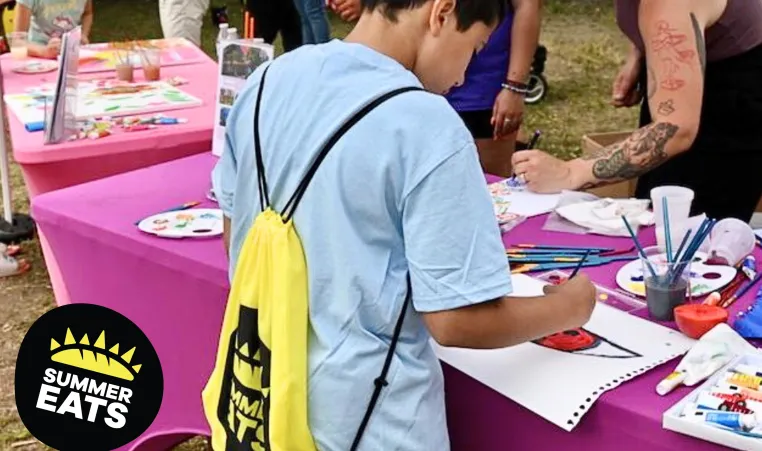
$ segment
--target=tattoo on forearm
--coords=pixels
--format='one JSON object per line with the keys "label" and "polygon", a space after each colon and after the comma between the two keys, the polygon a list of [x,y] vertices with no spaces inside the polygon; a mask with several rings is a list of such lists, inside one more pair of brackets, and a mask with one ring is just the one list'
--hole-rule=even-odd
{"label": "tattoo on forearm", "polygon": [[671,123],[657,122],[638,130],[626,140],[603,149],[595,154],[589,154],[581,157],[586,160],[595,160],[592,171],[594,176],[602,181],[624,180],[634,178],[658,166],[669,158],[665,150],[667,142],[674,137],[679,127]]}
{"label": "tattoo on forearm", "polygon": [[692,12],[690,15],[694,31],[697,49],[702,70],[702,74],[706,72],[706,50],[703,30],[699,24],[698,21]]}
{"label": "tattoo on forearm", "polygon": [[668,116],[672,114],[675,110],[674,104],[672,99],[660,102],[657,108],[657,113],[662,116]]}
{"label": "tattoo on forearm", "polygon": [[681,74],[684,68],[690,65],[696,56],[696,51],[686,48],[687,35],[680,33],[667,22],[662,20],[657,23],[657,34],[652,40],[652,48],[657,57],[652,63],[662,65],[662,78],[659,82],[659,87],[666,90],[675,91],[685,86],[686,82]]}

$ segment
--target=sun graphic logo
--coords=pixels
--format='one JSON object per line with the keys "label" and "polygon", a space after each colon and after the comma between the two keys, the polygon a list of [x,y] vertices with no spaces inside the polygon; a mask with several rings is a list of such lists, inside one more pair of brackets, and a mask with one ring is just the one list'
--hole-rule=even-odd
{"label": "sun graphic logo", "polygon": [[94,344],[90,345],[87,333],[77,343],[70,329],[67,329],[63,345],[62,347],[55,339],[51,338],[50,350],[54,352],[51,356],[51,360],[67,365],[130,381],[134,380],[141,368],[142,364],[130,365],[136,347],[133,347],[120,356],[118,343],[108,349],[108,355],[106,352],[105,331],[101,332]]}
{"label": "sun graphic logo", "polygon": [[128,443],[147,430],[158,413],[163,395],[163,376],[158,356],[145,334],[131,321],[117,312],[101,306],[82,304],[74,304],[56,308],[46,313],[33,324],[21,344],[16,367],[16,402],[20,417],[29,431],[39,440],[49,446],[61,450],[100,450],[115,449]]}

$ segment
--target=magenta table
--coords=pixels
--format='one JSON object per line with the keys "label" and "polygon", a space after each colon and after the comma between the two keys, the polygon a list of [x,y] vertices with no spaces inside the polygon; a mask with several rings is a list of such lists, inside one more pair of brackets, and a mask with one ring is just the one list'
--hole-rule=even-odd
{"label": "magenta table", "polygon": [[[54,249],[73,302],[107,305],[134,320],[156,346],[165,374],[165,398],[157,419],[145,435],[123,449],[162,449],[193,434],[209,434],[202,412],[200,393],[212,368],[228,288],[226,261],[220,238],[203,241],[180,241],[161,239],[140,233],[133,224],[136,220],[187,201],[202,200],[209,187],[209,173],[215,160],[211,155],[203,154],[37,196],[33,202],[33,213]],[[673,362],[625,384],[601,397],[573,433],[567,433],[458,371],[445,365],[448,417],[453,449],[460,451],[546,450],[551,451],[647,451],[678,450],[705,451],[722,449],[717,446],[661,429],[661,413],[687,393],[684,389],[662,399],[654,393],[655,384],[671,370]],[[507,243],[524,242],[579,245],[581,240],[591,245],[629,247],[629,240],[573,235],[540,231],[544,218],[534,218],[511,233]],[[615,271],[625,263],[621,262],[604,267],[590,268],[588,273],[597,283],[613,287]],[[652,229],[640,235],[646,243],[654,242]],[[737,303],[735,309],[746,307],[752,299],[748,296]]]}

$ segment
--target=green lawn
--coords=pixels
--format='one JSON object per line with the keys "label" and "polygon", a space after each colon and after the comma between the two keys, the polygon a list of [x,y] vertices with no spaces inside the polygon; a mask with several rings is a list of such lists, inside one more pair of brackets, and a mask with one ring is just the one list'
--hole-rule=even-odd
{"label": "green lawn", "polygon": [[[542,147],[558,155],[569,157],[578,154],[581,136],[586,133],[627,129],[636,124],[636,113],[631,110],[614,110],[609,104],[611,81],[624,57],[625,41],[614,26],[612,0],[546,0],[545,17],[541,42],[548,47],[549,55],[545,73],[550,85],[549,95],[542,104],[527,108],[527,129],[540,129],[544,131]],[[36,241],[25,244],[26,257],[34,264],[32,272],[20,277],[0,280],[0,450],[10,449],[16,443],[18,450],[45,449],[33,441],[25,446],[30,437],[16,415],[13,391],[13,377],[17,348],[24,334],[33,321],[54,304],[43,260]],[[95,22],[92,38],[93,42],[161,37],[156,0],[95,0]],[[12,189],[16,211],[28,212],[28,202],[19,168],[14,164],[12,168]],[[205,51],[212,53],[216,33],[207,17],[202,44]],[[241,24],[240,2],[236,1],[216,1],[212,3],[229,5],[231,22],[236,26]],[[334,35],[341,38],[352,26],[331,17]],[[186,450],[203,450],[203,440],[194,440],[178,448]]]}

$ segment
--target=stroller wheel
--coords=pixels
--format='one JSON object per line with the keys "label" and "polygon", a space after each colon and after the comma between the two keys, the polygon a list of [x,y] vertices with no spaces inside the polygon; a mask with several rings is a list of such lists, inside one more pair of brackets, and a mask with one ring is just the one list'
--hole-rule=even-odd
{"label": "stroller wheel", "polygon": [[545,77],[541,74],[530,73],[528,83],[529,91],[525,99],[525,104],[536,104],[543,100],[547,94],[548,87]]}

